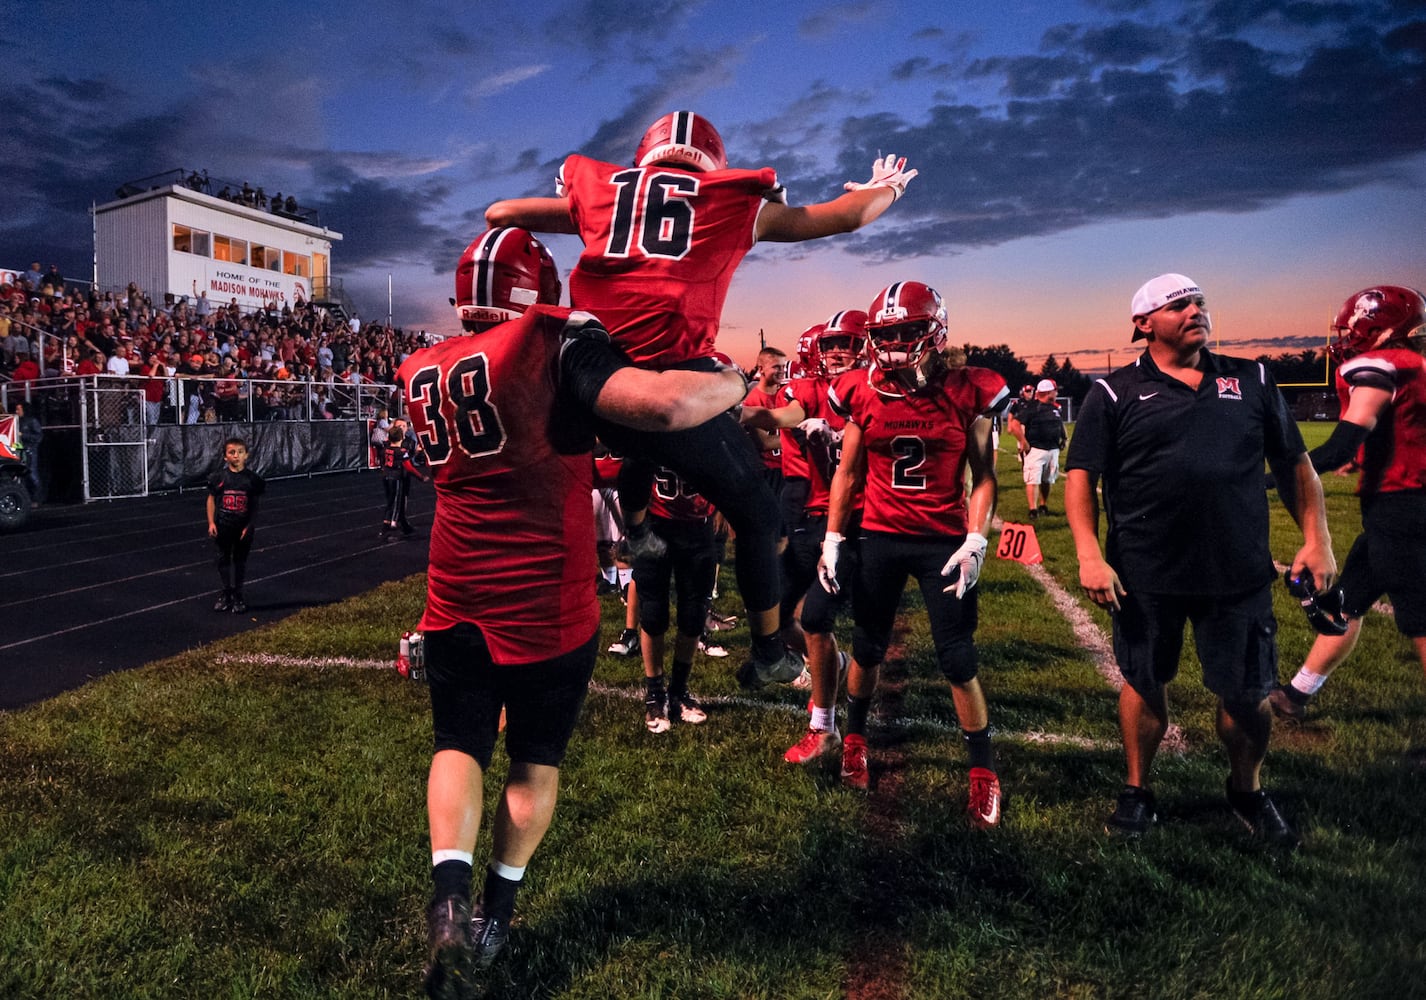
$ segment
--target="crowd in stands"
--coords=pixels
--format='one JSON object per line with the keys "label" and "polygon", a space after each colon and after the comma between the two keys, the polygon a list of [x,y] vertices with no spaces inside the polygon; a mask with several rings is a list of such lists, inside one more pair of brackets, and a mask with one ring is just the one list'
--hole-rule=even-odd
{"label": "crowd in stands", "polygon": [[[195,289],[196,296],[163,295],[160,302],[131,282],[125,290],[100,292],[66,282],[55,265],[42,272],[37,262],[14,281],[0,285],[0,382],[106,374],[145,379],[146,420],[176,422],[246,419],[250,400],[254,419],[340,415],[339,400],[352,398],[351,386],[393,384],[396,370],[407,355],[431,342],[427,333],[339,318],[305,301],[273,303],[245,313],[235,300],[216,305]],[[188,391],[171,392],[177,379]]]}

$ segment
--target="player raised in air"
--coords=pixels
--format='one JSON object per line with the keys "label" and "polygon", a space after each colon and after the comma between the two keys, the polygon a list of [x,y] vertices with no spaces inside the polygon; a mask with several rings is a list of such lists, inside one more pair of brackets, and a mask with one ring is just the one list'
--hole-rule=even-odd
{"label": "player raised in air", "polygon": [[[585,248],[570,278],[572,305],[598,315],[613,339],[638,366],[659,370],[710,370],[721,313],[736,265],[759,242],[799,242],[853,231],[877,219],[902,193],[918,171],[906,169],[904,157],[877,158],[868,181],[846,183],[846,193],[828,202],[791,207],[773,169],[728,169],[723,140],[711,122],[684,110],[662,116],[643,134],[631,164],[613,164],[574,154],[562,163],[556,197],[501,200],[486,210],[487,223],[579,235]],[[778,554],[780,513],[757,450],[733,417],[722,415],[674,435],[600,426],[599,435],[626,457],[619,488],[631,550],[657,546],[644,521],[654,467],[669,467],[721,512],[736,533],[736,578],[749,613],[753,655],[738,673],[745,686],[794,679],[802,673],[802,659],[780,642]]]}

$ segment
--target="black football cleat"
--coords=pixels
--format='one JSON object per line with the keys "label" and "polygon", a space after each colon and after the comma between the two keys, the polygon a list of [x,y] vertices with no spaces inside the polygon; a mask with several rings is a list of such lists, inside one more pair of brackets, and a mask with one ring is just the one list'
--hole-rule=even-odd
{"label": "black football cleat", "polygon": [[458,896],[449,896],[433,900],[427,909],[428,945],[428,961],[425,976],[426,994],[434,1000],[463,1000],[474,995],[473,982],[476,960],[476,953],[472,931],[471,908],[467,900]]}
{"label": "black football cleat", "polygon": [[1105,830],[1109,835],[1126,839],[1137,839],[1147,832],[1157,819],[1157,806],[1155,797],[1150,790],[1127,784],[1119,795],[1114,812],[1106,819]]}
{"label": "black football cleat", "polygon": [[482,970],[490,968],[507,944],[510,930],[508,921],[494,916],[485,916],[483,903],[478,901],[472,911],[470,925],[474,951],[474,960],[477,968]]}

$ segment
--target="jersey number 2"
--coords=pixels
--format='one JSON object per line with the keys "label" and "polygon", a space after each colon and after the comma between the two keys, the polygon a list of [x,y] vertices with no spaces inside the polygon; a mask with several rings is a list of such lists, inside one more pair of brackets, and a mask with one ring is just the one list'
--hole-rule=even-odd
{"label": "jersey number 2", "polygon": [[444,400],[449,398],[455,410],[449,426],[454,428],[459,446],[467,456],[474,458],[495,454],[503,450],[506,434],[497,411],[490,399],[487,356],[481,353],[460,359],[444,373],[438,365],[422,368],[411,378],[409,386],[410,406],[417,435],[428,460],[433,465],[443,464],[451,456],[451,438],[448,426],[442,415]]}
{"label": "jersey number 2", "polygon": [[687,254],[691,246],[695,210],[688,200],[699,192],[699,178],[684,173],[652,172],[636,168],[615,173],[609,180],[618,189],[606,255],[621,258],[630,256],[635,242],[645,257],[679,260]]}

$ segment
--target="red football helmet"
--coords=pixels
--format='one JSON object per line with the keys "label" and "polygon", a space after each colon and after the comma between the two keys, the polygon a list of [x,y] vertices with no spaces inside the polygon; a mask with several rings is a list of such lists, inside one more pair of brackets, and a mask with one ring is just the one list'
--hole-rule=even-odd
{"label": "red football helmet", "polygon": [[874,367],[884,373],[917,368],[928,353],[936,353],[944,348],[948,339],[946,310],[940,294],[934,289],[920,282],[906,281],[893,283],[877,295],[868,311],[867,328],[870,358]]}
{"label": "red football helmet", "polygon": [[[865,365],[867,314],[860,310],[843,310],[834,314],[826,323],[822,332],[816,339],[819,373],[825,377],[831,377]],[[849,351],[851,355],[850,360],[838,363],[829,355]]]}
{"label": "red football helmet", "polygon": [[558,304],[562,287],[555,263],[544,245],[526,230],[513,227],[501,227],[486,231],[471,243],[460,257],[455,276],[456,297],[452,300],[465,330],[473,332],[516,318],[536,303]]}
{"label": "red football helmet", "polygon": [[635,166],[647,166],[653,164],[666,164],[696,171],[708,171],[726,169],[727,163],[723,140],[713,125],[701,116],[691,112],[681,111],[667,114],[660,118],[647,129],[637,148],[634,160]]}
{"label": "red football helmet", "polygon": [[789,367],[789,377],[798,378],[817,374],[820,366],[820,359],[818,353],[818,340],[826,325],[819,323],[809,328],[799,336],[795,350],[797,361]]}
{"label": "red football helmet", "polygon": [[1403,286],[1381,285],[1354,293],[1344,302],[1331,327],[1336,337],[1328,349],[1334,360],[1341,362],[1366,351],[1389,346],[1406,347],[1412,338],[1426,336],[1426,302],[1420,292]]}

